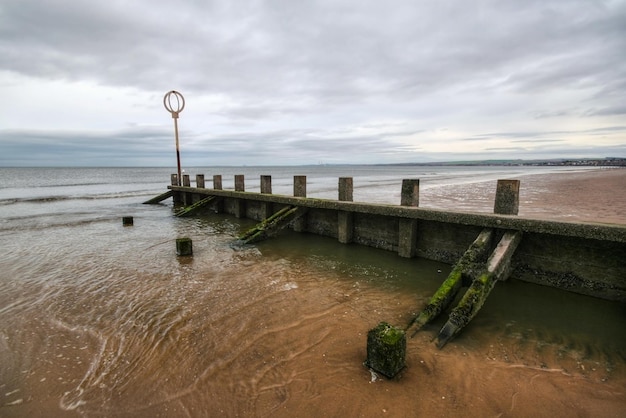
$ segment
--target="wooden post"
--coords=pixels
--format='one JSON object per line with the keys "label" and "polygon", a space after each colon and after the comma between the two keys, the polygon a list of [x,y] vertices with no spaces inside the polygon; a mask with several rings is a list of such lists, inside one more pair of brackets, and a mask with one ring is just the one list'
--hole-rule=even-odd
{"label": "wooden post", "polygon": [[196,177],[196,187],[199,188],[205,188],[205,178],[204,174],[197,174]]}
{"label": "wooden post", "polygon": [[[216,190],[222,190],[222,175],[213,175],[213,189]],[[219,199],[215,204],[214,208],[216,213],[219,213],[223,212],[223,200]]]}
{"label": "wooden post", "polygon": [[[188,206],[192,204],[193,202],[193,194],[191,193],[183,192],[182,194],[184,206]],[[187,174],[183,174],[182,180],[182,186],[185,187],[190,187],[190,176]]]}
{"label": "wooden post", "polygon": [[[353,236],[353,215],[351,212],[343,211],[338,211],[338,239],[340,243],[346,244],[352,242]],[[339,201],[353,201],[353,177],[339,177],[338,194]]]}
{"label": "wooden post", "polygon": [[[181,192],[173,192],[172,196],[174,205],[179,205],[183,203],[183,200]],[[178,174],[171,174],[171,185],[174,186],[179,186]]]}
{"label": "wooden post", "polygon": [[[260,192],[263,194],[272,194],[271,176],[267,175],[260,175]],[[264,219],[269,218],[272,214],[272,202],[261,202],[261,218]]]}
{"label": "wooden post", "polygon": [[519,210],[519,198],[520,180],[498,180],[494,208],[494,214],[513,215],[517,215]]}
{"label": "wooden post", "polygon": [[[245,217],[246,211],[246,202],[241,199],[236,199],[234,203],[234,212],[235,217],[240,218]],[[245,188],[244,175],[235,175],[235,191],[244,192]]]}
{"label": "wooden post", "polygon": [[398,328],[392,326],[385,322],[380,322],[378,326],[370,330],[367,335],[367,358],[365,362],[365,366],[389,378],[393,378],[396,375],[405,367],[406,347],[406,335],[404,331]]}
{"label": "wooden post", "polygon": [[[305,198],[307,193],[306,190],[306,176],[300,175],[294,177],[294,197],[301,197]],[[299,218],[293,222],[293,230],[297,232],[302,232],[306,230],[306,215]]]}
{"label": "wooden post", "polygon": [[306,197],[306,176],[300,176],[294,176],[294,197]]}
{"label": "wooden post", "polygon": [[[416,252],[417,230],[418,223],[416,219],[400,218],[399,223],[398,253],[401,257],[410,258],[414,257]],[[401,198],[401,206],[419,207],[419,179],[405,179],[402,181]]]}
{"label": "wooden post", "polygon": [[184,237],[186,238],[180,238],[176,239],[176,251],[178,256],[189,256],[193,254],[192,244],[192,240],[189,238]]}
{"label": "wooden post", "polygon": [[419,179],[405,179],[402,181],[401,198],[401,206],[419,207]]}
{"label": "wooden post", "polygon": [[235,191],[245,192],[245,186],[244,175],[236,175],[234,176],[235,180]]}
{"label": "wooden post", "polygon": [[132,216],[126,216],[122,218],[123,227],[124,226],[132,226],[134,221]]}
{"label": "wooden post", "polygon": [[353,177],[340,177],[338,187],[338,201],[353,201]]}
{"label": "wooden post", "polygon": [[264,194],[272,194],[272,189],[271,176],[267,175],[261,175],[260,178],[260,192]]}
{"label": "wooden post", "polygon": [[214,175],[213,178],[213,189],[218,190],[222,190],[222,176],[220,175]]}

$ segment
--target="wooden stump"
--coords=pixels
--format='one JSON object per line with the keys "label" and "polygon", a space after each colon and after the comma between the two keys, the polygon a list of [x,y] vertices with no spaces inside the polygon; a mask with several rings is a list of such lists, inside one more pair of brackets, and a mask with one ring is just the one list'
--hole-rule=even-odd
{"label": "wooden stump", "polygon": [[178,256],[189,256],[193,254],[192,241],[190,238],[180,238],[176,239],[176,251]]}
{"label": "wooden stump", "polygon": [[403,330],[392,326],[385,322],[380,322],[378,326],[370,330],[367,337],[367,358],[365,362],[365,366],[389,378],[395,377],[401,369],[405,367],[406,347],[406,336]]}

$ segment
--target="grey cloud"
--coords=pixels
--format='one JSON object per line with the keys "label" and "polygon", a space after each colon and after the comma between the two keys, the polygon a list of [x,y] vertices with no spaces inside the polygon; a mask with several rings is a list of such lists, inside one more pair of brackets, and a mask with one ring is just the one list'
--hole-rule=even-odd
{"label": "grey cloud", "polygon": [[585,112],[585,116],[607,116],[626,115],[626,104],[622,104],[614,106],[597,109],[590,109]]}
{"label": "grey cloud", "polygon": [[[464,142],[503,138],[513,145],[525,140],[546,144],[566,140],[558,136],[586,134],[593,137],[597,132],[560,129],[575,117],[612,118],[624,115],[626,96],[626,3],[618,1],[554,0],[456,2],[394,2],[337,0],[332,2],[278,0],[273,2],[240,1],[137,1],[79,2],[68,0],[4,0],[0,5],[0,70],[42,79],[85,81],[112,87],[130,87],[152,95],[158,105],[161,93],[174,87],[186,93],[191,110],[194,98],[217,97],[209,110],[199,109],[213,118],[211,126],[182,124],[188,158],[235,155],[268,158],[278,155],[308,155],[308,159],[368,159],[385,154],[391,159],[414,158],[410,152],[424,147],[428,138],[408,145],[402,137],[427,137],[426,132],[447,127],[466,135]],[[155,161],[165,161],[172,144],[171,129],[117,129],[101,133],[54,132],[49,135],[25,131],[12,133],[56,156],[72,148],[94,158],[98,152],[115,154],[112,144],[131,151],[152,153]],[[560,118],[567,121],[558,126],[533,126],[522,132],[508,127],[507,120],[545,122]],[[27,149],[0,132],[3,149],[23,152]],[[400,120],[397,126],[375,126],[387,120]],[[359,128],[374,127],[373,133]]]}

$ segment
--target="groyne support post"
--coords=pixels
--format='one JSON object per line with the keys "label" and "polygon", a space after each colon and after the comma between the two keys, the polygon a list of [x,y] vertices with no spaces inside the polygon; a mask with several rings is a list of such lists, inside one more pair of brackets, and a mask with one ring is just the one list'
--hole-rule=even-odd
{"label": "groyne support post", "polygon": [[[236,199],[234,206],[234,214],[236,218],[244,218],[246,210],[245,201],[241,199]],[[234,178],[235,191],[241,192],[245,192],[245,182],[244,175],[240,174],[241,175],[235,175]]]}
{"label": "groyne support post", "polygon": [[513,215],[517,215],[519,211],[519,200],[520,180],[509,180],[506,179],[502,180],[498,180],[494,205],[494,214]]}
{"label": "groyne support post", "polygon": [[[222,175],[213,175],[213,189],[216,190],[222,190]],[[214,207],[215,213],[219,213],[223,212],[223,200],[221,199],[215,203]]]}
{"label": "groyne support post", "polygon": [[197,174],[196,177],[196,187],[199,188],[205,188],[205,178],[204,174]]}
{"label": "groyne support post", "polygon": [[[400,257],[411,258],[415,256],[416,251],[417,233],[417,229],[418,225],[417,220],[413,219],[402,218],[399,220],[398,253]],[[419,179],[404,179],[402,182],[401,197],[401,206],[418,207],[419,205]]]}
{"label": "groyne support post", "polygon": [[[183,205],[186,206],[191,205],[193,197],[192,193],[184,192],[183,195]],[[182,186],[185,187],[191,187],[190,178],[191,177],[187,174],[183,174],[182,177]]]}
{"label": "groyne support post", "polygon": [[[352,242],[353,238],[353,230],[354,226],[353,219],[353,213],[345,211],[338,211],[338,228],[337,233],[339,242],[346,244]],[[353,201],[353,177],[340,177],[338,187],[338,201]]]}
{"label": "groyne support post", "polygon": [[494,234],[492,229],[484,229],[478,236],[455,265],[446,279],[440,287],[431,298],[426,306],[408,326],[407,329],[415,328],[411,336],[413,336],[425,325],[437,317],[454,299],[456,295],[461,288],[464,280],[473,270],[477,270],[476,265],[485,258],[490,248],[491,242]]}
{"label": "groyne support post", "polygon": [[[307,193],[307,189],[306,184],[307,180],[306,176],[302,175],[295,175],[293,183],[293,193],[294,197],[299,197],[306,198]],[[306,230],[306,216],[301,216],[293,222],[292,226],[294,231],[298,232],[302,232]]]}
{"label": "groyne support post", "polygon": [[[272,194],[272,180],[270,175],[260,175],[260,192],[263,194]],[[263,219],[267,218],[272,215],[273,206],[271,202],[263,202],[260,209],[261,213],[260,214]]]}
{"label": "groyne support post", "polygon": [[[182,194],[181,192],[174,192],[172,196],[174,205],[179,205],[183,203]],[[171,185],[174,186],[178,186],[179,184],[178,174],[171,174]]]}
{"label": "groyne support post", "polygon": [[463,329],[478,313],[498,280],[507,280],[510,270],[510,265],[512,256],[521,240],[522,233],[518,231],[507,231],[503,236],[487,261],[484,271],[474,280],[458,304],[452,311],[447,322],[441,329],[437,337],[437,347],[441,348]]}
{"label": "groyne support post", "polygon": [[187,237],[182,237],[184,238],[177,238],[176,241],[176,252],[178,256],[189,256],[193,255],[193,248],[192,241],[191,239]]}
{"label": "groyne support post", "polygon": [[222,190],[222,175],[213,175],[213,189],[216,190]]}
{"label": "groyne support post", "polygon": [[367,357],[364,365],[369,368],[389,378],[393,378],[405,367],[406,347],[406,337],[404,331],[392,326],[385,322],[380,322],[378,326],[368,331],[367,338]]}

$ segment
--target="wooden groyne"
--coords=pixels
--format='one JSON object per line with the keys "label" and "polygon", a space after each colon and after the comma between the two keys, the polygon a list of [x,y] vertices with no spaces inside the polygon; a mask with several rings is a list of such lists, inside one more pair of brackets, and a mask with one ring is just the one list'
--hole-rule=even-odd
{"label": "wooden groyne", "polygon": [[[476,314],[497,282],[511,278],[614,301],[626,302],[626,225],[614,225],[583,222],[560,222],[519,217],[519,180],[497,180],[494,213],[469,213],[419,208],[419,179],[403,179],[400,205],[358,203],[352,200],[353,178],[338,178],[338,200],[306,198],[306,176],[294,176],[293,196],[271,194],[271,176],[261,176],[260,193],[245,192],[244,175],[235,175],[235,190],[222,190],[222,176],[213,175],[213,188],[206,188],[203,174],[196,177],[196,187],[191,187],[188,175],[183,176],[183,186],[178,186],[176,175],[172,175],[172,185],[168,187],[180,215],[188,215],[201,210],[208,210],[256,220],[261,222],[239,238],[245,242],[254,242],[274,235],[284,228],[336,238],[341,243],[353,243],[396,252],[402,257],[419,257],[453,264],[452,272],[407,329],[416,330],[448,308],[461,288],[467,289],[438,336],[438,345],[442,346],[461,330]],[[170,197],[167,193],[145,203],[152,203]]]}

